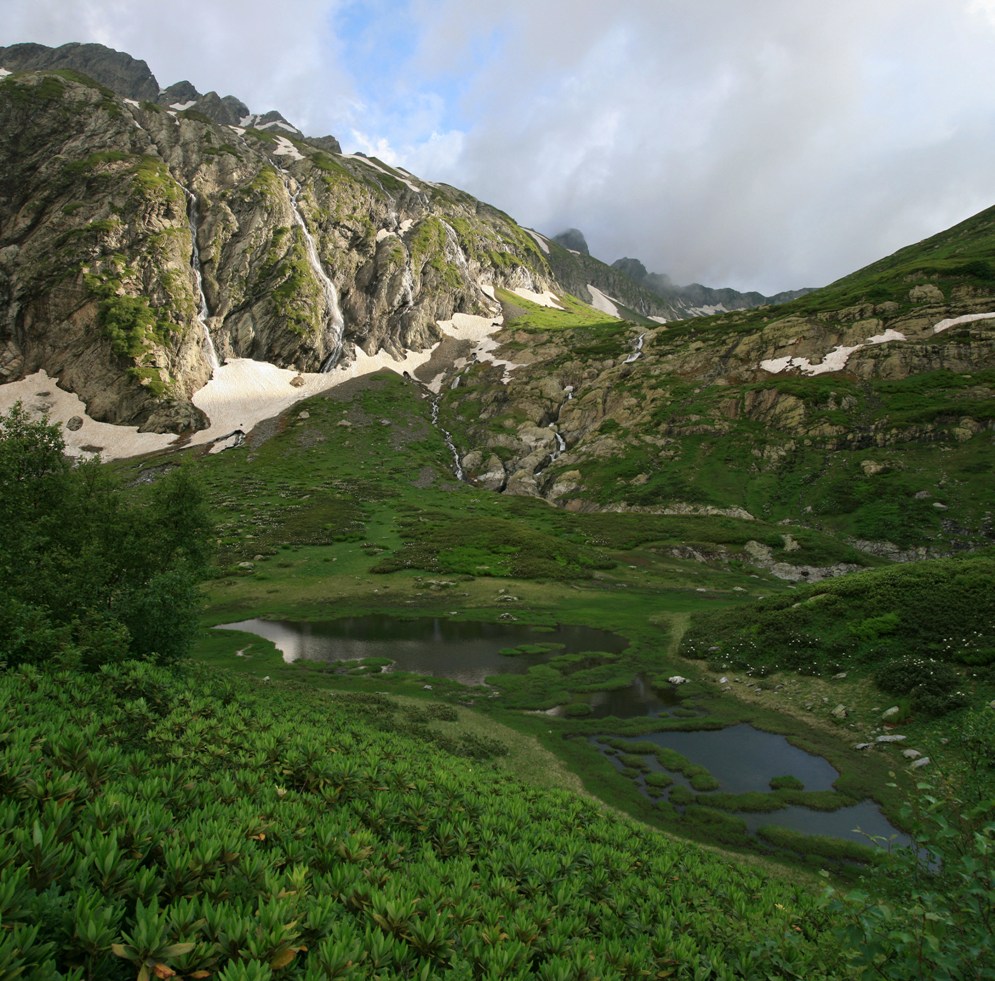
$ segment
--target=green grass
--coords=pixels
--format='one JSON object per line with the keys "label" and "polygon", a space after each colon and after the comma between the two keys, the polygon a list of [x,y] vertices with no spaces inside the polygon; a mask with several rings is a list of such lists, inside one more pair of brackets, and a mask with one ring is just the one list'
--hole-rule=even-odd
{"label": "green grass", "polygon": [[[398,976],[457,977],[506,975],[510,969],[548,977],[576,977],[579,967],[605,977],[707,962],[730,977],[761,978],[785,966],[810,979],[843,976],[842,954],[814,890],[773,879],[687,844],[678,844],[567,793],[526,786],[493,765],[487,738],[473,739],[446,705],[404,706],[380,695],[328,695],[303,686],[261,685],[199,672],[178,676],[143,665],[123,664],[96,677],[25,669],[0,675],[5,751],[2,760],[5,877],[3,954],[5,963],[25,976],[54,979],[73,969],[112,981],[140,973],[258,977]],[[433,732],[457,726],[444,748]]]}

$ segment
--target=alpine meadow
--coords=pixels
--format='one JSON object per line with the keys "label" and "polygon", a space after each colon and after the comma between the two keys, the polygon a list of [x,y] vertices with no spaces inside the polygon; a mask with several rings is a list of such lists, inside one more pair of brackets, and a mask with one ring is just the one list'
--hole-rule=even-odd
{"label": "alpine meadow", "polygon": [[289,120],[184,81],[162,88],[144,61],[96,44],[0,46],[0,981],[359,979],[995,979],[995,206],[821,288],[770,295],[674,284],[634,259],[600,262],[577,230],[547,236],[461,190],[302,132]]}

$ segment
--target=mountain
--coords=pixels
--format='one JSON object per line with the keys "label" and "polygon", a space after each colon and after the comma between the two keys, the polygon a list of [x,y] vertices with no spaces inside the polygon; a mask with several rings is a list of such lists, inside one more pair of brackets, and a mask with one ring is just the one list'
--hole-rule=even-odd
{"label": "mountain", "polygon": [[697,283],[678,287],[667,275],[648,272],[641,261],[626,257],[613,262],[611,267],[622,272],[636,283],[676,304],[685,304],[689,315],[699,316],[766,305],[778,305],[810,293],[810,289],[786,291],[770,296],[765,296],[755,291],[745,293],[729,288],[714,289]]}
{"label": "mountain", "polygon": [[993,219],[990,211],[828,286],[773,307],[760,295],[673,285],[631,258],[608,266],[585,252],[586,240],[576,229],[549,239],[458,189],[429,182],[370,157],[341,154],[334,137],[307,138],[277,113],[255,114],[233,97],[203,96],[187,81],[162,89],[142,61],[92,45],[14,45],[0,54],[0,378],[13,383],[42,371],[83,400],[89,418],[198,439],[247,429],[262,416],[231,409],[230,385],[252,366],[286,372],[265,381],[279,395],[269,414],[314,391],[384,365],[409,374],[432,391],[462,476],[486,488],[541,497],[566,509],[712,512],[814,522],[857,539],[943,552],[987,540],[992,526],[980,485],[990,468],[980,449],[992,424]]}
{"label": "mountain", "polygon": [[[31,45],[0,49],[0,64],[80,64],[122,87],[123,95],[73,70],[15,71],[0,82],[0,155],[4,170],[0,183],[0,376],[11,381],[43,368],[84,400],[94,418],[156,430],[198,429],[207,422],[189,399],[211,376],[211,346],[224,358],[248,357],[307,372],[350,358],[356,350],[401,353],[428,347],[441,338],[437,322],[459,313],[495,315],[494,288],[508,286],[542,292],[554,283],[537,242],[504,214],[453,188],[424,182],[372,158],[342,155],[330,137],[309,141],[276,114],[240,116],[239,123],[223,122],[246,108],[230,99],[202,98],[185,83],[160,91],[142,63],[111,51],[98,60],[88,45],[50,51]],[[154,89],[160,101],[133,99]]]}

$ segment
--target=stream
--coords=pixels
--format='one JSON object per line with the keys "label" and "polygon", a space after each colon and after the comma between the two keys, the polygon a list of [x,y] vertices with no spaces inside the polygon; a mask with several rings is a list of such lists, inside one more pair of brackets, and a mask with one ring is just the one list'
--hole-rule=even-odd
{"label": "stream", "polygon": [[295,222],[302,232],[309,264],[322,286],[324,294],[327,313],[326,327],[331,341],[331,347],[321,366],[321,372],[326,373],[336,366],[342,355],[344,336],[344,322],[339,306],[336,287],[326,272],[320,260],[316,245],[297,203],[302,187],[298,184],[297,191],[291,192],[289,175],[283,170],[284,177]]}
{"label": "stream", "polygon": [[204,291],[202,271],[198,240],[199,220],[198,205],[196,195],[190,190],[180,185],[187,198],[188,204],[188,219],[192,240],[191,262],[196,288],[199,298],[199,304],[197,317],[203,331],[205,352],[212,374],[221,366],[208,325],[209,311],[206,295]]}

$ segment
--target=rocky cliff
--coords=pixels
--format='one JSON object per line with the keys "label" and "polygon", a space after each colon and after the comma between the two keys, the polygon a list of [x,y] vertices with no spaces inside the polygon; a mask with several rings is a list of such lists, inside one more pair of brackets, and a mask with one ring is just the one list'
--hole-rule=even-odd
{"label": "rocky cliff", "polygon": [[[505,215],[454,189],[420,181],[373,159],[342,155],[329,137],[310,143],[278,115],[239,117],[242,125],[220,122],[199,110],[204,98],[171,104],[123,95],[75,71],[18,71],[8,68],[0,83],[0,380],[14,380],[42,367],[83,398],[96,419],[174,430],[204,425],[189,398],[210,376],[212,356],[253,358],[313,372],[349,356],[356,347],[398,353],[431,345],[439,336],[437,322],[458,313],[493,313],[493,289],[508,285],[544,291],[553,279],[537,241]],[[135,95],[161,93],[142,63],[126,57],[110,60],[122,70],[97,72]],[[0,66],[21,64],[36,46],[0,49]],[[246,107],[210,98],[219,119],[230,119]],[[92,67],[87,46],[70,47],[76,63]],[[196,95],[182,86],[165,90],[167,100]]]}

